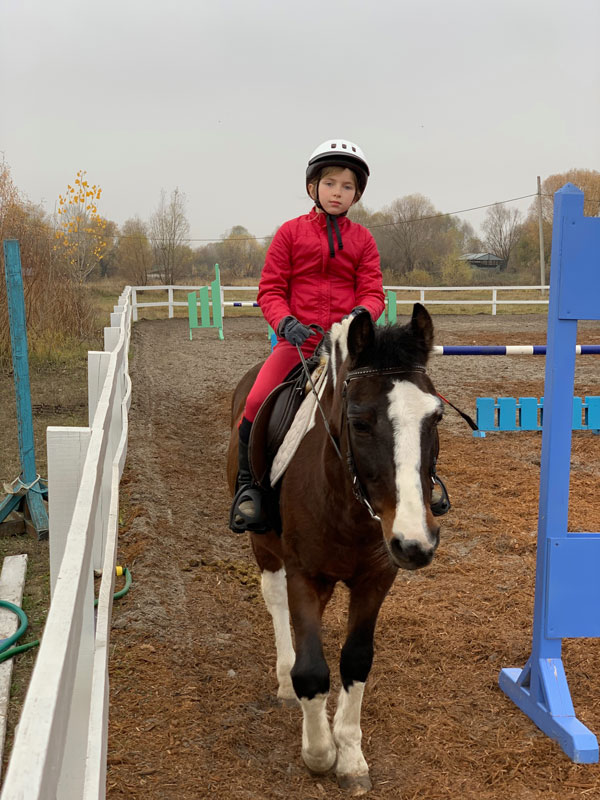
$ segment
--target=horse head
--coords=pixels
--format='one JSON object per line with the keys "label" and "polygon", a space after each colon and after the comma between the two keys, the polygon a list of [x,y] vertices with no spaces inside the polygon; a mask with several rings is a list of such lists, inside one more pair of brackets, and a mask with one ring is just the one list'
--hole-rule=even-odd
{"label": "horse head", "polygon": [[392,561],[398,568],[413,569],[429,565],[439,542],[439,527],[431,511],[430,504],[438,445],[437,425],[442,416],[443,406],[425,369],[433,341],[433,325],[430,315],[421,304],[415,303],[410,323],[402,326],[375,327],[367,311],[333,326],[328,347],[334,383],[331,427],[348,464],[355,497],[366,507],[374,521],[379,523]]}

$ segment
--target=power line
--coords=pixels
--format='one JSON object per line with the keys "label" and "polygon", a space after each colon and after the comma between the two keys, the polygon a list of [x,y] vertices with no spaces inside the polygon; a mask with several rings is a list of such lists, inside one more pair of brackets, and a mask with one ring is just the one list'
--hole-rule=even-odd
{"label": "power line", "polygon": [[[422,216],[407,220],[400,220],[396,222],[383,223],[366,226],[370,229],[382,227],[386,227],[433,219],[446,217],[466,213],[470,211],[478,210],[508,203],[537,196],[537,192],[503,201],[499,201],[494,203],[486,204],[457,211],[442,213],[426,216]],[[542,195],[546,197],[551,195]]]}
{"label": "power line", "polygon": [[[364,225],[369,229],[394,226],[456,215],[472,211],[509,203],[533,197],[537,197],[537,193],[533,193],[518,197],[465,209],[458,211],[442,213],[426,216],[422,216],[407,220],[401,220],[394,222],[381,223],[373,225]],[[254,236],[235,238],[235,241],[263,240],[272,238],[272,234],[265,236]],[[223,236],[215,239],[186,239],[186,241],[203,242],[219,242],[224,241]],[[541,195],[550,197],[553,195]]]}
{"label": "power line", "polygon": [[[537,192],[518,197],[454,211],[416,217],[411,219],[365,225],[369,230],[378,228],[393,227],[441,218],[454,216],[477,210],[503,205],[525,199],[537,197]],[[191,238],[185,237],[181,239],[181,243],[201,242],[218,244],[228,240],[222,236],[215,238]],[[144,237],[157,242],[166,241],[161,239],[153,239],[152,235],[140,234],[127,234],[115,233],[114,238],[119,240],[126,239],[139,239]],[[247,241],[261,241],[273,238],[273,234],[262,236],[237,237],[232,240],[238,242]],[[50,229],[55,239],[57,234],[64,235],[65,233],[62,229],[52,228]],[[585,197],[586,202],[600,202],[600,198]],[[100,232],[89,232],[89,235],[101,237],[106,235]],[[553,198],[553,194],[542,193],[542,197]]]}

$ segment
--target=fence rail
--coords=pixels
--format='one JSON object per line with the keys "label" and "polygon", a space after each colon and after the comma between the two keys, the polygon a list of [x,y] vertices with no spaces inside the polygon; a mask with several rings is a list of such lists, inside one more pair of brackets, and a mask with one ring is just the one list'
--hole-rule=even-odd
{"label": "fence rail", "polygon": [[[117,549],[119,484],[125,461],[131,384],[128,373],[128,353],[132,315],[132,290],[127,286],[113,310],[110,327],[104,329],[105,350],[88,354],[89,427],[48,427],[49,544],[50,550],[51,602],[40,647],[17,730],[0,800],[81,800],[98,800],[105,797],[108,720],[108,647]],[[94,570],[102,570],[97,610],[94,615]]]}
{"label": "fence rail", "polygon": [[[430,287],[416,287],[392,285],[385,285],[384,289],[410,294],[410,297],[397,297],[397,305],[409,305],[417,301],[425,305],[462,306],[489,306],[492,315],[496,315],[499,306],[548,305],[548,286]],[[203,288],[200,284],[188,285],[132,286],[133,322],[138,320],[138,308],[161,308],[168,307],[168,317],[172,318],[176,307],[188,307],[187,295],[183,300],[175,300],[175,292],[189,292]],[[226,307],[258,307],[256,300],[258,286],[221,286],[221,301],[224,315]],[[167,300],[139,302],[138,295],[147,292],[167,292]],[[436,297],[437,293],[471,293],[488,294],[488,297],[473,299],[461,297],[451,297],[447,299]],[[534,293],[538,296],[530,299],[498,296],[504,292],[511,293]],[[253,299],[239,299],[247,297],[248,293],[253,293]]]}

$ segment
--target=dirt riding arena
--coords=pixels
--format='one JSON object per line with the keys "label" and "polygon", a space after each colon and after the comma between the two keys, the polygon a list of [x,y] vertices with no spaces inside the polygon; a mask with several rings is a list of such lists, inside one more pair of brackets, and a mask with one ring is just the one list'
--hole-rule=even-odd
{"label": "dirt riding arena", "polygon": [[[109,798],[168,800],[284,798],[294,800],[345,797],[332,775],[312,777],[300,758],[301,711],[277,704],[273,635],[247,539],[229,532],[225,463],[231,391],[245,370],[268,354],[266,325],[256,317],[226,318],[224,343],[213,330],[199,330],[190,343],[185,320],[140,321],[133,330],[131,365],[133,387],[128,458],[122,486],[124,507],[119,562],[131,568],[135,585],[115,607],[111,654],[111,710],[107,778]],[[363,705],[363,748],[373,780],[372,800],[508,800],[600,798],[600,765],[575,765],[504,696],[496,682],[501,667],[522,667],[530,654],[541,434],[505,433],[474,439],[465,423],[449,408],[441,427],[439,471],[448,487],[454,508],[443,521],[441,544],[431,567],[414,573],[400,572],[381,613],[376,634],[376,654]],[[544,357],[433,357],[429,370],[437,390],[473,415],[477,396],[542,396]],[[435,316],[436,344],[545,344],[545,316],[475,316]],[[578,431],[573,437],[569,530],[599,531],[600,437]],[[576,711],[583,723],[600,735],[600,641],[573,640],[564,642],[563,657]],[[325,615],[324,639],[332,676],[332,702],[339,688],[337,661],[344,633],[345,590],[339,587]],[[577,358],[575,394],[600,395],[600,365],[597,356]],[[600,325],[580,324],[579,343],[600,344]]]}

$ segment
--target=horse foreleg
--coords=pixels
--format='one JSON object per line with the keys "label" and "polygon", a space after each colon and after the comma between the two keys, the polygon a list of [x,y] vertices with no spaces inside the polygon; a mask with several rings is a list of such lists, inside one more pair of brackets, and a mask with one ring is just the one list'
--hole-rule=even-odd
{"label": "horse foreleg", "polygon": [[274,630],[277,657],[276,666],[278,685],[277,695],[285,704],[297,702],[290,674],[295,658],[295,654],[291,634],[288,605],[286,576],[281,555],[280,538],[274,533],[266,534],[251,534],[251,543],[261,574],[261,589],[265,604],[271,616]]}
{"label": "horse foreleg", "polygon": [[374,631],[378,613],[389,586],[384,590],[380,583],[379,590],[367,597],[361,592],[351,588],[348,628],[348,635],[341,654],[340,671],[342,682],[337,708],[334,719],[333,733],[338,752],[336,775],[340,787],[353,790],[353,794],[363,794],[371,789],[368,766],[362,751],[361,710],[365,684],[372,665],[374,649],[373,645]]}
{"label": "horse foreleg", "polygon": [[333,586],[319,586],[305,576],[296,573],[288,579],[288,596],[296,640],[296,659],[291,675],[294,688],[303,710],[302,757],[307,767],[315,773],[325,773],[335,764],[337,753],[327,714],[326,707],[330,684],[329,670],[323,652],[321,638],[321,618],[323,610],[333,591]]}
{"label": "horse foreleg", "polygon": [[342,687],[339,694],[337,708],[334,719],[333,734],[338,753],[338,758],[336,768],[336,775],[339,787],[353,790],[355,794],[369,791],[372,785],[369,776],[369,770],[361,748],[362,733],[360,724],[362,701],[365,686],[365,682],[355,681],[348,688]]}
{"label": "horse foreleg", "polygon": [[282,567],[275,572],[266,570],[262,572],[261,582],[262,594],[268,610],[272,618],[277,655],[276,667],[278,682],[278,689],[277,696],[286,704],[295,704],[297,700],[290,673],[295,659],[295,653],[292,640],[289,616],[285,569]]}

